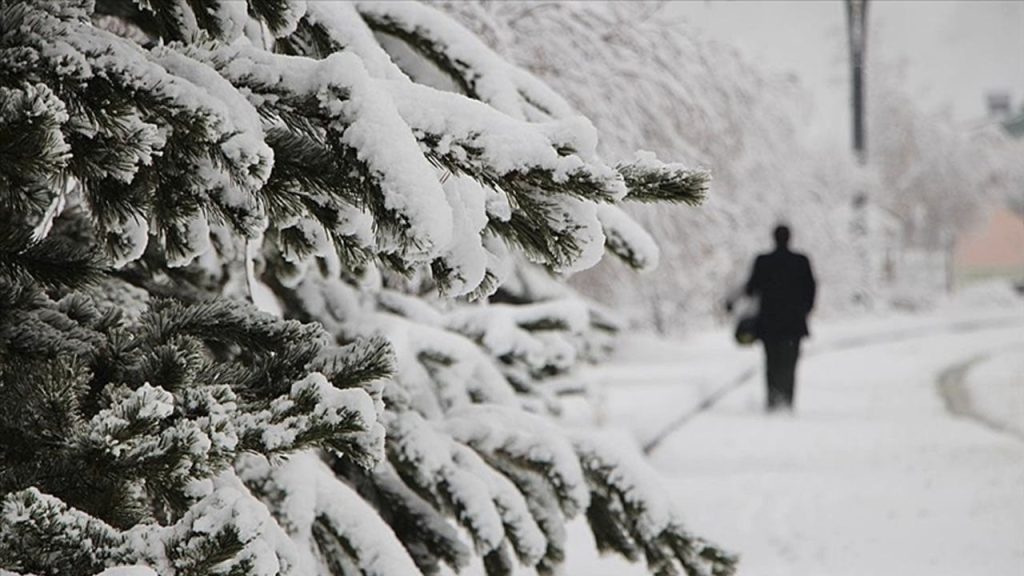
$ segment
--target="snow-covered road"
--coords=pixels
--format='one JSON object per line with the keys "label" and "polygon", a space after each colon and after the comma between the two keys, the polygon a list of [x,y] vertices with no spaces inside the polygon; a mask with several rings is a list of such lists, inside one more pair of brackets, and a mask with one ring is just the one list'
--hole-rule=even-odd
{"label": "snow-covered road", "polygon": [[[764,416],[761,376],[732,392],[670,436],[654,452],[651,459],[694,530],[742,554],[741,576],[1024,575],[1024,439],[948,411],[937,383],[944,370],[992,354],[1024,354],[1024,326],[1019,309],[1006,314],[980,315],[981,321],[1011,320],[965,331],[947,329],[965,317],[945,315],[876,324],[875,334],[914,329],[913,323],[932,327],[915,336],[829,351],[827,345],[845,334],[871,336],[872,327],[835,326],[822,331],[819,353],[806,357],[800,367],[795,416]],[[609,379],[631,374],[636,385],[608,386],[604,415],[611,425],[623,425],[641,442],[713,388],[710,382],[724,383],[760,359],[756,351],[730,351],[717,336],[708,336],[697,363],[689,354],[647,344],[607,374]],[[589,556],[569,568],[573,574],[643,574],[643,569]],[[1023,380],[1009,394],[1024,394]],[[971,382],[975,395],[985,382]],[[687,378],[696,380],[695,386],[683,385]],[[585,539],[582,529],[573,536]]]}

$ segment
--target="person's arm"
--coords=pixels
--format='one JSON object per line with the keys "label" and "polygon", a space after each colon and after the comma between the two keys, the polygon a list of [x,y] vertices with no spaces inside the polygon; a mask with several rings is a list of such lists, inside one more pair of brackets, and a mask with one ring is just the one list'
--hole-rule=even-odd
{"label": "person's arm", "polygon": [[746,295],[751,296],[761,292],[762,262],[762,257],[758,256],[755,260],[750,277],[745,286],[744,291]]}
{"label": "person's arm", "polygon": [[804,257],[805,267],[805,295],[805,312],[808,313],[813,309],[816,297],[816,283],[810,263],[809,258]]}

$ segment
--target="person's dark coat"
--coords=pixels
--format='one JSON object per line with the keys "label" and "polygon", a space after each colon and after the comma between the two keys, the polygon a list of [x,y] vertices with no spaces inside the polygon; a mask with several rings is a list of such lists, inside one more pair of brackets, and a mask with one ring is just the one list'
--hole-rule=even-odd
{"label": "person's dark coat", "polygon": [[755,261],[751,276],[745,287],[746,294],[761,298],[756,330],[758,337],[765,341],[799,339],[809,334],[806,319],[814,304],[816,287],[808,258],[804,255],[792,252],[783,247],[770,253],[759,255]]}

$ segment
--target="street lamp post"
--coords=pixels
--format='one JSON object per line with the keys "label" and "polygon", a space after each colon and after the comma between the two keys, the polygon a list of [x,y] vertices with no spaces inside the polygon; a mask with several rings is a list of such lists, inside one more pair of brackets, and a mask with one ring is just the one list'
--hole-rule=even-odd
{"label": "street lamp post", "polygon": [[864,165],[867,159],[866,152],[864,79],[864,72],[866,41],[866,29],[868,0],[846,0],[847,23],[851,72],[852,135],[854,152],[860,165]]}
{"label": "street lamp post", "polygon": [[[864,166],[867,162],[865,115],[864,72],[867,28],[866,30],[868,0],[845,0],[851,73],[851,109],[853,151],[859,165]],[[851,235],[864,273],[867,273],[867,284],[865,292],[856,294],[855,298],[862,304],[870,304],[871,260],[868,251],[868,195],[864,189],[854,190],[852,204]]]}

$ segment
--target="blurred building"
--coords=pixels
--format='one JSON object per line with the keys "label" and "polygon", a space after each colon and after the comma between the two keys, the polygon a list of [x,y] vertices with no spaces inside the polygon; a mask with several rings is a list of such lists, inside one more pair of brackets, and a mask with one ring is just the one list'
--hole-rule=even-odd
{"label": "blurred building", "polygon": [[1024,216],[1007,207],[1001,207],[992,212],[982,225],[958,238],[954,256],[955,280],[957,287],[976,281],[986,279],[1005,278],[1019,285],[1024,284]]}
{"label": "blurred building", "polygon": [[[953,257],[955,286],[962,286],[979,280],[1001,278],[1008,279],[1024,291],[1024,207],[997,206],[993,209],[986,219],[978,226],[957,238]],[[997,123],[1010,136],[1020,139],[1024,138],[1024,105],[1014,113],[1008,93],[996,92],[987,95],[988,113],[987,124]],[[1024,199],[1024,189],[1021,194]]]}

